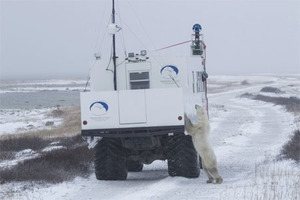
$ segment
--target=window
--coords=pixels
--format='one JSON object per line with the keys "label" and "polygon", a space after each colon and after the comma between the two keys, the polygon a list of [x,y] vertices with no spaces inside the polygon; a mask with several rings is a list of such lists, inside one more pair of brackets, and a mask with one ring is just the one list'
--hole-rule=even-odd
{"label": "window", "polygon": [[202,80],[202,74],[204,73],[200,72],[197,72],[197,92],[203,92],[204,90],[204,84]]}
{"label": "window", "polygon": [[149,89],[150,87],[150,85],[149,72],[131,72],[129,73],[130,89],[134,90],[135,89]]}
{"label": "window", "polygon": [[194,73],[195,75],[194,71],[192,71],[192,75],[193,83],[192,87],[193,89],[193,93],[195,93],[195,77]]}

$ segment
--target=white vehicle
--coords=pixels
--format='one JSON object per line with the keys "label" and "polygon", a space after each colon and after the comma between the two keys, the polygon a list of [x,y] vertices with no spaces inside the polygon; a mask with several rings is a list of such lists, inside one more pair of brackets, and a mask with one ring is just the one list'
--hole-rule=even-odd
{"label": "white vehicle", "polygon": [[127,178],[128,171],[141,171],[144,164],[149,164],[156,160],[168,160],[168,171],[170,176],[198,177],[200,172],[199,156],[195,150],[190,136],[184,135],[184,114],[189,106],[197,104],[207,107],[205,59],[205,46],[202,40],[201,27],[198,23],[193,26],[194,33],[191,42],[191,57],[166,57],[151,55],[147,55],[147,51],[143,50],[138,54],[130,52],[126,58],[117,57],[115,53],[114,36],[119,29],[115,22],[113,17],[112,24],[107,27],[112,35],[114,51],[111,61],[107,60],[97,59],[95,65],[90,74],[90,79],[91,92],[81,92],[81,114],[82,136],[88,140],[91,147],[95,147],[95,172],[98,180],[123,180]]}

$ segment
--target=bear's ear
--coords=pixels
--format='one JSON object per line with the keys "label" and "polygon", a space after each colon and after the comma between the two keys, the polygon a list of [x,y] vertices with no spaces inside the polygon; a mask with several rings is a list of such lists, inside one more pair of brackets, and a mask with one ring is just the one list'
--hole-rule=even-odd
{"label": "bear's ear", "polygon": [[196,104],[195,107],[195,109],[200,109],[202,107]]}

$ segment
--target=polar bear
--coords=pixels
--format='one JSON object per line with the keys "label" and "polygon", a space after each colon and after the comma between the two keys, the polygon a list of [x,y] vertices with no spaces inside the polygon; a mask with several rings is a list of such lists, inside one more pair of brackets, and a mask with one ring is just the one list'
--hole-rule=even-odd
{"label": "polar bear", "polygon": [[188,134],[192,136],[192,140],[195,148],[201,157],[202,165],[204,171],[208,177],[207,183],[213,183],[215,178],[217,184],[221,184],[223,180],[222,178],[219,174],[217,166],[217,162],[215,154],[209,142],[209,137],[210,127],[207,115],[205,110],[201,107],[197,105],[195,107],[197,114],[198,119],[197,124],[193,124],[186,114],[185,115],[185,128],[188,133]]}

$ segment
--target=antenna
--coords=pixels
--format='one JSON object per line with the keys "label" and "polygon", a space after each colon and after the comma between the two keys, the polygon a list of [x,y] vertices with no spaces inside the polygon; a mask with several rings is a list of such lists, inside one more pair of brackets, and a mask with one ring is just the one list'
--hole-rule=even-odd
{"label": "antenna", "polygon": [[195,36],[194,40],[192,42],[192,55],[202,55],[203,53],[203,49],[202,44],[200,40],[200,33],[202,29],[201,25],[199,24],[195,24],[193,27],[193,31],[195,32],[194,36]]}
{"label": "antenna", "polygon": [[[202,29],[201,25],[199,24],[195,24],[193,27],[193,31],[195,32],[194,37],[195,35],[195,39],[192,42],[192,55],[198,56],[199,55],[201,56],[203,60],[202,62],[204,73],[203,71],[202,77],[202,81],[205,82],[205,93],[206,105],[206,109],[208,117],[209,117],[208,106],[207,86],[207,79],[208,75],[206,71],[206,50],[205,52],[206,47],[203,41],[203,35],[201,34],[200,33]],[[201,41],[200,36],[202,36],[202,40]],[[203,55],[204,52],[204,57]]]}
{"label": "antenna", "polygon": [[[114,72],[114,90],[117,90],[117,80],[116,65],[116,49],[115,38],[115,34],[113,34],[113,56]],[[112,0],[112,23],[115,24],[115,7],[114,0]]]}

